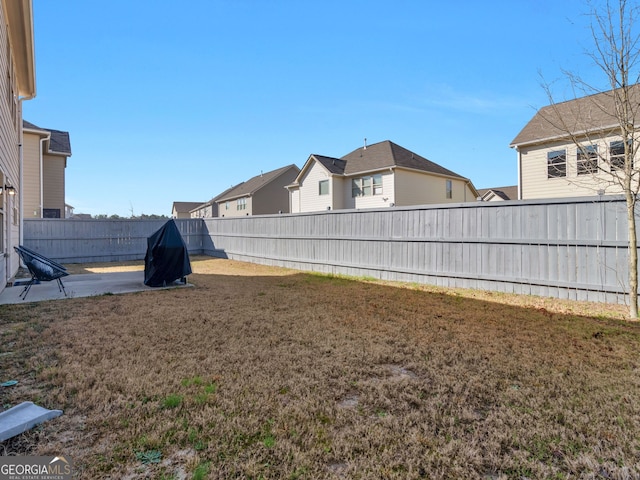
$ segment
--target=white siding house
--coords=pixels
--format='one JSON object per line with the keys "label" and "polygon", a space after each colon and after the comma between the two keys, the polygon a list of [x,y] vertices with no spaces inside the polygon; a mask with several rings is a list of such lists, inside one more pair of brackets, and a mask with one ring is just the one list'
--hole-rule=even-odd
{"label": "white siding house", "polygon": [[385,141],[358,149],[340,158],[336,158],[319,155],[311,155],[293,183],[287,186],[290,193],[291,209],[292,213],[340,209],[358,209],[441,203],[476,201],[478,194],[471,181],[390,141]]}

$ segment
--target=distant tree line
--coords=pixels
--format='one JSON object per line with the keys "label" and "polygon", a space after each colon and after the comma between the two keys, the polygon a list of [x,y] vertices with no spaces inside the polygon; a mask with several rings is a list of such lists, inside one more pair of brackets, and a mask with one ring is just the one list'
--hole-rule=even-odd
{"label": "distant tree line", "polygon": [[129,217],[125,217],[114,214],[110,215],[104,214],[100,214],[94,215],[90,218],[94,219],[107,220],[105,219],[116,220],[158,220],[169,219],[169,217],[165,215],[161,215],[153,214],[148,215],[144,213],[140,215],[133,215]]}

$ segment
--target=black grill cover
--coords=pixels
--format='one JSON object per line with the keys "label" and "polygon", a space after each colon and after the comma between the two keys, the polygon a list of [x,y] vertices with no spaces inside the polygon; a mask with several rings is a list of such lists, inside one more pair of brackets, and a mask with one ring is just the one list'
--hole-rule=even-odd
{"label": "black grill cover", "polygon": [[178,228],[173,219],[171,219],[162,227],[150,236],[147,240],[147,249],[145,257],[145,277],[144,284],[153,287],[158,287],[167,285],[192,273],[187,247],[183,240]]}

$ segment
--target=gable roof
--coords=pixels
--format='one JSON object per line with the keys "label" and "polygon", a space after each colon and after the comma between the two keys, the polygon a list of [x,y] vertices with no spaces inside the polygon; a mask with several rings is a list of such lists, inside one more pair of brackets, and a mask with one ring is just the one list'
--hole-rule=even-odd
{"label": "gable roof", "polygon": [[319,163],[333,175],[352,176],[394,167],[399,167],[466,180],[468,179],[388,140],[359,148],[340,158],[341,159],[314,154],[310,156],[292,185],[288,186],[294,188],[299,186],[299,181],[314,160]]}
{"label": "gable roof", "polygon": [[382,142],[359,148],[341,158],[346,161],[345,175],[354,175],[360,173],[392,167],[400,167],[422,171],[430,173],[463,179],[465,178],[452,171],[445,168],[413,152],[390,141],[387,140]]}
{"label": "gable roof", "polygon": [[174,210],[179,213],[187,213],[194,209],[203,204],[203,202],[173,202],[173,210]]}
{"label": "gable roof", "polygon": [[191,210],[190,213],[196,210],[210,206],[217,203],[217,201],[227,195],[228,192],[245,182],[241,182],[241,183],[234,186],[232,186],[228,188],[207,202],[199,205]]}
{"label": "gable roof", "polygon": [[310,158],[313,158],[321,164],[332,174],[342,175],[345,173],[346,165],[346,160],[340,159],[313,154]]}
{"label": "gable roof", "polygon": [[69,133],[68,132],[59,130],[42,128],[23,119],[23,129],[49,133],[49,139],[46,153],[55,154],[62,154],[66,156],[72,156]]}
{"label": "gable roof", "polygon": [[[609,112],[615,112],[615,95],[622,91],[618,89],[599,93],[559,103],[552,104],[539,109],[533,117],[511,142],[510,147],[518,147],[522,145],[540,143],[569,137],[568,131],[578,136],[590,133],[612,131],[619,127],[619,122],[615,115]],[[628,88],[631,105],[640,105],[640,83]],[[640,118],[636,118],[640,111],[633,111],[631,120],[634,124],[638,124]]]}
{"label": "gable roof", "polygon": [[492,188],[478,189],[479,196],[484,198],[486,194],[492,193],[497,196],[505,200],[518,200],[518,188],[516,184],[515,186],[495,187]]}
{"label": "gable roof", "polygon": [[216,202],[220,203],[229,200],[252,195],[263,187],[291,169],[295,169],[296,172],[300,172],[297,166],[293,164],[265,173],[258,175],[229,189],[222,194],[216,197]]}

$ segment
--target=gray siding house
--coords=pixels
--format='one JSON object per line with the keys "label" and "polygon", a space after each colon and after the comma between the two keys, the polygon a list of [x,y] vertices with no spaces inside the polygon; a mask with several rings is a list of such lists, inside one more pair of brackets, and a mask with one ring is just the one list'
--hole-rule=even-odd
{"label": "gray siding house", "polygon": [[258,175],[230,189],[223,195],[217,196],[218,212],[219,217],[236,217],[240,216],[273,214],[290,212],[289,195],[285,187],[295,180],[300,170],[296,165],[292,164],[282,168]]}

